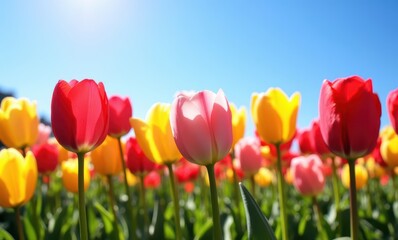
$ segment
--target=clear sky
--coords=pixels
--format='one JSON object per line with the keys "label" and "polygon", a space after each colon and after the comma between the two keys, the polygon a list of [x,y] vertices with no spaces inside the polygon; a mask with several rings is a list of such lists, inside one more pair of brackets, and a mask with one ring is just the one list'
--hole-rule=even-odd
{"label": "clear sky", "polygon": [[[251,93],[264,92],[270,87],[280,87],[289,95],[296,91],[301,92],[302,98],[298,119],[298,127],[307,127],[318,114],[318,102],[320,88],[323,80],[356,75],[373,79],[374,89],[379,95],[383,107],[382,126],[389,124],[385,103],[388,91],[398,87],[398,2],[393,0],[375,1],[237,1],[177,0],[173,1],[157,0],[46,0],[24,1],[2,1],[0,9],[0,89],[11,91],[18,97],[25,97],[37,101],[39,112],[49,117],[52,91],[59,78],[65,80],[91,78],[104,83],[109,96],[117,94],[131,97],[135,117],[144,118],[151,105],[156,102],[172,102],[174,94],[180,90],[214,90],[223,89],[229,101],[239,106],[246,106],[249,115]],[[249,117],[246,135],[252,135],[253,125]]]}

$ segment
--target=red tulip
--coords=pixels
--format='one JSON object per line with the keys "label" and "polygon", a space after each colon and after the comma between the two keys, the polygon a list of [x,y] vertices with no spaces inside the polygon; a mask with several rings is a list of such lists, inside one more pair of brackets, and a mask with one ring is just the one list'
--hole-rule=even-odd
{"label": "red tulip", "polygon": [[229,153],[232,143],[232,125],[231,112],[226,98],[221,90],[216,94],[210,91],[205,90],[197,93],[191,97],[184,95],[179,95],[173,103],[170,115],[170,121],[175,141],[178,148],[181,153],[187,160],[200,165],[208,165],[213,164],[223,158]]}
{"label": "red tulip", "polygon": [[263,159],[261,154],[260,147],[260,143],[257,138],[251,137],[244,137],[246,138],[241,138],[236,144],[234,149],[235,153],[235,157],[237,158],[240,163],[240,166],[244,173],[249,176],[254,174],[261,168]]}
{"label": "red tulip", "polygon": [[159,187],[161,182],[161,178],[159,174],[155,171],[151,171],[148,175],[145,176],[144,180],[144,184],[145,188],[155,188]]}
{"label": "red tulip", "polygon": [[101,82],[97,84],[94,80],[89,79],[85,79],[81,81],[73,80],[69,83],[61,79],[56,85],[53,93],[51,107],[51,119],[54,136],[61,145],[68,150],[77,153],[85,153],[94,149],[103,142],[107,135],[109,123],[109,110],[108,101],[104,86]]}
{"label": "red tulip", "polygon": [[313,153],[313,151],[310,138],[311,134],[310,129],[304,129],[297,133],[297,139],[300,151],[303,154],[309,154]]}
{"label": "red tulip", "polygon": [[398,134],[398,88],[389,93],[387,97],[387,107],[390,120],[393,127],[396,133]]}
{"label": "red tulip", "polygon": [[132,116],[132,112],[133,112],[131,103],[129,98],[127,97],[124,98],[119,96],[112,96],[109,100],[109,126],[108,135],[115,137],[120,137],[126,134],[130,131],[131,127],[130,123],[130,119]]}
{"label": "red tulip", "polygon": [[155,169],[156,168],[156,164],[148,159],[138,144],[137,140],[131,137],[127,140],[126,145],[126,165],[130,172],[134,174],[145,174]]}
{"label": "red tulip", "polygon": [[319,124],[319,120],[315,120],[314,122],[313,120],[311,127],[310,140],[312,148],[314,152],[315,153],[321,156],[323,156],[331,153],[330,152],[330,151],[323,139],[322,136]]}
{"label": "red tulip", "polygon": [[319,102],[320,120],[319,120],[321,132],[324,140],[330,151],[339,156],[349,159],[355,159],[364,156],[372,151],[376,145],[380,127],[381,107],[378,96],[373,92],[371,79],[365,81],[361,78],[357,76],[339,79],[332,82],[325,80],[322,85]]}
{"label": "red tulip", "polygon": [[54,171],[56,168],[58,164],[58,147],[53,144],[48,143],[44,143],[39,145],[35,145],[32,149],[32,151],[36,159],[38,171],[39,173],[46,174]]}
{"label": "red tulip", "polygon": [[181,159],[180,161],[180,165],[174,169],[174,173],[176,177],[177,181],[181,183],[190,181],[194,180],[198,177],[200,170],[200,166],[193,164],[188,161],[184,159]]}

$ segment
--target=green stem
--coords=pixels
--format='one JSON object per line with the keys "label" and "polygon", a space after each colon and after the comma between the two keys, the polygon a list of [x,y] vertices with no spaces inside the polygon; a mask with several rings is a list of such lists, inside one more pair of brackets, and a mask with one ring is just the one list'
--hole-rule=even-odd
{"label": "green stem", "polygon": [[115,200],[114,202],[115,197],[114,192],[114,188],[112,179],[112,175],[108,175],[106,176],[107,180],[109,189],[108,190],[109,199],[110,207],[111,210],[114,218],[114,226],[116,226],[116,230],[118,233],[119,236],[119,228],[117,219],[118,219],[116,214],[115,207]]}
{"label": "green stem", "polygon": [[216,240],[221,240],[222,238],[221,228],[220,219],[219,209],[217,192],[216,181],[214,171],[214,164],[211,164],[206,166],[208,173],[209,180],[210,186],[211,200],[212,206],[213,226],[213,239]]}
{"label": "green stem", "polygon": [[371,182],[370,180],[366,186],[365,186],[367,197],[367,213],[369,217],[372,217],[372,209],[373,209],[372,207],[371,196],[372,198],[370,188]]}
{"label": "green stem", "polygon": [[233,162],[234,156],[234,152],[232,152],[231,155],[231,163],[233,174],[233,185],[234,193],[233,191],[234,196],[234,200],[237,207],[235,208],[237,209],[236,214],[236,218],[237,222],[235,223],[237,231],[237,238],[239,239],[243,234],[242,224],[240,206],[240,195],[238,183],[238,179],[237,175]]}
{"label": "green stem", "polygon": [[16,206],[18,207],[15,207],[15,215],[16,219],[15,217],[18,232],[18,236],[20,240],[24,240],[24,234],[23,230],[22,223],[20,215],[20,206]]}
{"label": "green stem", "polygon": [[[335,158],[336,157],[332,156],[332,181],[334,200],[336,215],[336,220],[338,224],[338,229],[342,228],[341,227],[340,220],[340,202],[339,183],[339,179],[338,179],[336,163]],[[339,232],[340,232],[340,230],[336,231]]]}
{"label": "green stem", "polygon": [[392,178],[392,182],[394,190],[394,194],[395,202],[398,202],[398,191],[397,176],[396,178],[397,174],[396,175],[393,169],[391,174]]}
{"label": "green stem", "polygon": [[149,219],[148,219],[146,203],[145,189],[144,182],[144,174],[139,174],[140,180],[140,197],[141,207],[141,211],[143,215],[144,220],[143,231],[143,239],[147,239],[148,227]]}
{"label": "green stem", "polygon": [[172,164],[166,164],[169,172],[169,176],[171,185],[172,194],[174,206],[174,210],[175,230],[175,239],[178,240],[182,239],[180,223],[180,219],[179,202],[178,192],[177,192],[174,174],[172,166]]}
{"label": "green stem", "polygon": [[317,201],[316,196],[314,196],[312,197],[314,213],[316,218],[316,223],[318,230],[318,231],[320,235],[322,240],[328,240],[328,238],[323,228],[322,222],[323,216],[322,218],[322,213],[321,213],[319,205]]}
{"label": "green stem", "polygon": [[87,240],[88,238],[87,221],[86,216],[85,199],[84,178],[84,153],[77,153],[78,157],[78,188],[79,208],[79,213],[80,233],[80,239],[83,240]]}
{"label": "green stem", "polygon": [[279,203],[281,215],[281,219],[282,237],[283,240],[287,240],[288,238],[288,230],[287,221],[286,208],[286,204],[284,188],[284,182],[282,170],[282,162],[281,155],[280,144],[276,144],[275,146],[277,150],[277,183],[278,185]]}
{"label": "green stem", "polygon": [[127,196],[127,204],[126,202],[127,208],[127,212],[126,210],[127,217],[131,222],[131,227],[128,227],[129,235],[129,239],[137,239],[136,232],[137,224],[133,212],[132,204],[130,191],[127,179],[126,166],[121,140],[120,136],[119,138],[116,139],[118,140],[119,152],[121,157],[123,172],[124,184],[125,188],[125,192]]}
{"label": "green stem", "polygon": [[251,186],[252,190],[252,195],[255,200],[256,200],[256,187],[254,175],[253,173],[250,177]]}
{"label": "green stem", "polygon": [[351,235],[351,239],[353,240],[357,240],[358,238],[358,213],[357,209],[356,188],[355,167],[355,159],[348,159],[350,178],[350,191],[349,189],[350,197],[350,217]]}

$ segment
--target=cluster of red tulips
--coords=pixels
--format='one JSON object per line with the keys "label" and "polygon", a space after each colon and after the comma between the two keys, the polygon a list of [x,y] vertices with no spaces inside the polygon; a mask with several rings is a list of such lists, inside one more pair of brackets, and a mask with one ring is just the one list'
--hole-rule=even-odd
{"label": "cluster of red tulips", "polygon": [[[398,204],[398,191],[395,187],[398,162],[398,87],[387,96],[387,108],[392,125],[380,131],[381,104],[378,95],[372,90],[372,81],[353,76],[332,81],[324,81],[320,90],[318,118],[312,122],[310,128],[297,130],[296,125],[300,103],[300,93],[295,93],[289,98],[280,88],[271,88],[265,92],[252,94],[250,111],[256,130],[254,137],[245,137],[246,112],[243,107],[239,109],[229,102],[222,91],[179,92],[172,103],[155,103],[148,111],[146,119],[133,118],[132,105],[128,97],[113,96],[108,98],[103,84],[90,79],[66,81],[61,80],[55,86],[51,103],[51,127],[40,124],[35,103],[23,98],[6,97],[1,103],[0,116],[0,139],[6,147],[0,151],[0,239],[13,239],[12,235],[21,239],[50,239],[68,232],[79,232],[80,239],[116,238],[121,239],[157,239],[157,229],[162,228],[162,238],[185,239],[204,239],[210,231],[214,239],[277,239],[291,239],[303,236],[304,230],[294,235],[290,229],[300,229],[289,220],[292,215],[290,197],[305,202],[308,196],[314,209],[315,231],[317,238],[328,239],[345,235],[338,228],[344,228],[342,221],[333,228],[326,226],[324,214],[332,209],[337,223],[344,212],[344,199],[341,184],[349,190],[349,230],[352,239],[360,239],[367,234],[361,231],[357,192],[368,184],[370,178],[380,179],[380,184],[387,184],[390,178],[396,197],[392,200]],[[64,231],[61,224],[58,230],[56,210],[64,208],[73,201],[78,208],[78,223]],[[171,203],[170,222],[166,223],[167,214],[154,207],[154,201]],[[60,179],[63,188],[57,190],[53,206],[43,200]],[[193,218],[204,215],[201,224],[208,226],[203,230],[189,221],[192,210],[199,211]],[[16,224],[3,224],[2,217],[5,211],[12,211]],[[322,195],[331,195],[328,206],[334,207],[322,211]],[[276,218],[272,217],[264,208],[276,202]],[[97,234],[93,226],[99,227],[97,214],[101,216],[104,233]],[[381,236],[398,235],[398,228],[393,226]],[[299,151],[292,152],[292,141],[297,141]],[[242,201],[245,209],[246,229],[242,219]],[[235,226],[230,234],[226,229],[231,224]],[[250,193],[244,186],[247,180],[251,188]],[[107,201],[109,205],[106,209],[99,204]],[[370,203],[370,217],[375,214]],[[169,184],[170,192],[162,189]],[[165,228],[173,233],[167,236]],[[132,128],[135,136],[128,135]],[[301,208],[297,215],[304,214]],[[106,201],[99,200],[106,195]]]}

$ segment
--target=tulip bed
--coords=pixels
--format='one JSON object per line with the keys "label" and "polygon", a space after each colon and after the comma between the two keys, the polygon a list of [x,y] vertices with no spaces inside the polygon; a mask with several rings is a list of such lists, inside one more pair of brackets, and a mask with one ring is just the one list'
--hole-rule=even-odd
{"label": "tulip bed", "polygon": [[[180,92],[172,104],[156,103],[148,111],[146,120],[132,117],[132,107],[129,98],[117,96],[107,97],[103,84],[88,79],[68,82],[61,80],[55,87],[52,100],[51,127],[40,124],[35,105],[27,99],[4,98],[0,110],[0,139],[5,146],[0,152],[0,239],[234,239],[349,239],[398,239],[398,115],[398,89],[391,91],[387,99],[387,108],[392,125],[380,130],[381,102],[372,89],[372,81],[353,76],[323,83],[319,101],[320,115],[308,129],[295,129],[301,94],[295,93],[289,98],[280,88],[271,88],[265,93],[253,93],[250,111],[256,130],[253,137],[245,137],[246,112],[244,108],[238,109],[228,101],[222,91]],[[134,137],[127,135],[132,128]]]}

